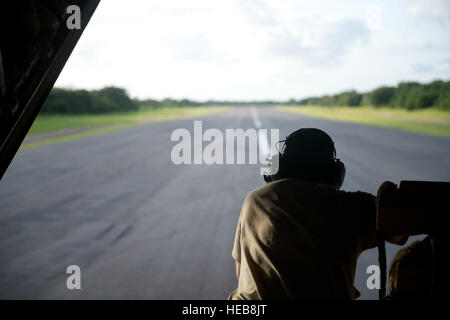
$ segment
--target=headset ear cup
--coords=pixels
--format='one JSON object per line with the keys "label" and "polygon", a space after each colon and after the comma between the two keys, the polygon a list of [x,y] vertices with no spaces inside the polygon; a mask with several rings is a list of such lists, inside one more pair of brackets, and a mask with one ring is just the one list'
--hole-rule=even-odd
{"label": "headset ear cup", "polygon": [[336,159],[335,162],[335,178],[334,185],[336,189],[340,189],[343,183],[345,178],[346,170],[344,163],[338,159]]}
{"label": "headset ear cup", "polygon": [[275,176],[278,174],[279,170],[280,158],[280,154],[278,153],[271,156],[270,161],[269,173],[271,176]]}
{"label": "headset ear cup", "polygon": [[275,179],[281,179],[285,178],[286,164],[285,156],[281,153],[279,153],[278,156],[278,166],[277,171],[275,175]]}
{"label": "headset ear cup", "polygon": [[280,172],[282,169],[281,170],[283,160],[283,156],[280,152],[276,154],[272,155],[269,162],[269,169],[268,173],[263,176],[265,182],[268,183],[276,180],[281,178]]}
{"label": "headset ear cup", "polygon": [[270,156],[268,166],[269,164],[268,169],[266,172],[267,173],[263,175],[264,181],[267,183],[269,183],[275,180],[276,178],[276,174],[278,171],[278,155],[276,154]]}

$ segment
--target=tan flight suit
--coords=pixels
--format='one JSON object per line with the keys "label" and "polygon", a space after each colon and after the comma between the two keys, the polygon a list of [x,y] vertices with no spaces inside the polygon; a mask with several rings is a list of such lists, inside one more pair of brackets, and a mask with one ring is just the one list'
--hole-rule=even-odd
{"label": "tan flight suit", "polygon": [[376,245],[375,232],[376,207],[374,195],[362,192],[344,192],[324,185],[287,178],[270,183],[251,192],[245,199],[238,223],[232,255],[235,260],[241,264],[238,288],[230,294],[229,299],[353,299],[353,286],[357,259],[361,252]]}

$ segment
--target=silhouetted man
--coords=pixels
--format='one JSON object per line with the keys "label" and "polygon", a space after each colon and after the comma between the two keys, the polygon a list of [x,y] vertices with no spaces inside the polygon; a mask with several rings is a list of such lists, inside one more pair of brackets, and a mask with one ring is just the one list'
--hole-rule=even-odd
{"label": "silhouetted man", "polygon": [[[345,166],[336,156],[334,144],[330,136],[318,129],[304,128],[294,132],[286,138],[284,146],[279,155],[279,168],[275,175],[265,177],[267,184],[249,193],[243,204],[237,228],[232,255],[236,263],[236,273],[238,280],[238,288],[230,294],[229,299],[354,299],[357,292],[353,286],[358,256],[365,250],[376,246],[376,235],[375,230],[376,208],[375,197],[369,193],[339,191],[345,177]],[[389,242],[404,243],[405,239],[393,238]]]}

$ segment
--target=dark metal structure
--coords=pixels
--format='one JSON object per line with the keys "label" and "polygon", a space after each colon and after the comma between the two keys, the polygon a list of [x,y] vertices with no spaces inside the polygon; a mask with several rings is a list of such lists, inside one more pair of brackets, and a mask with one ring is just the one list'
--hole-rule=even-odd
{"label": "dark metal structure", "polygon": [[[0,3],[0,147],[0,180],[6,170],[35,119],[48,95],[96,8],[101,0],[5,0]],[[80,9],[81,29],[68,29],[66,21],[70,14],[67,9],[71,5],[77,5]]]}
{"label": "dark metal structure", "polygon": [[[381,234],[393,234],[406,236],[421,235],[425,234],[428,235],[432,250],[430,264],[432,265],[431,276],[431,285],[430,292],[426,294],[430,300],[440,300],[444,298],[448,280],[446,275],[444,261],[444,255],[447,255],[449,247],[445,236],[447,224],[447,215],[450,210],[450,204],[449,200],[450,190],[450,182],[412,181],[401,181],[400,186],[393,185],[387,188],[379,189],[377,200],[377,214],[376,229]],[[386,277],[386,266],[379,265],[382,273],[381,282],[385,285]],[[380,260],[386,260],[385,254],[385,250],[381,250],[379,245]]]}

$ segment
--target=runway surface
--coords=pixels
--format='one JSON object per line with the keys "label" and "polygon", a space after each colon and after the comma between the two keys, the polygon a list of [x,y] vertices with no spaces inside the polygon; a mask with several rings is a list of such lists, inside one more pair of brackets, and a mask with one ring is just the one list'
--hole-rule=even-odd
{"label": "runway surface", "polygon": [[[176,121],[156,123],[111,133],[19,152],[0,183],[0,298],[63,299],[119,298],[130,299],[225,299],[237,284],[231,252],[240,209],[246,194],[264,183],[259,173],[260,165],[174,165],[171,160],[171,149],[176,143],[169,141],[174,129],[183,128],[193,131],[193,118]],[[374,193],[385,179],[397,183],[401,180],[450,180],[450,139],[422,135],[390,129],[302,116],[266,108],[256,108],[261,128],[280,128],[280,138],[301,127],[318,127],[329,133],[335,141],[338,157],[346,164],[347,174],[343,190],[360,190]],[[208,128],[229,129],[255,127],[255,120],[250,108],[235,108],[202,118],[204,131]],[[377,290],[366,289],[367,267],[377,263],[377,252],[373,248],[362,255],[358,263],[355,285],[362,293],[361,299],[377,299]],[[80,266],[82,290],[66,289],[66,267],[73,264]],[[399,247],[390,244],[387,249],[389,262]]]}

